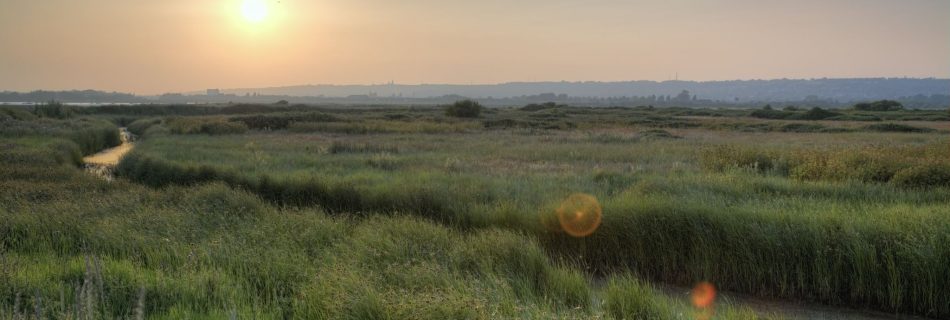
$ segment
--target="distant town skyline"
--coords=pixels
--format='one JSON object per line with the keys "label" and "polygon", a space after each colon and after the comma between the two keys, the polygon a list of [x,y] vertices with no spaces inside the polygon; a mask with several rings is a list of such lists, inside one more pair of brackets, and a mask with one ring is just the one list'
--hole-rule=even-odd
{"label": "distant town skyline", "polygon": [[312,84],[377,84],[393,82],[403,84],[485,84],[544,81],[709,80],[815,78],[920,77],[950,78],[950,0],[838,0],[834,1],[680,0],[661,1],[581,0],[466,1],[450,0],[326,0],[318,1],[176,0],[137,2],[113,0],[45,0],[0,2],[0,91],[94,89],[146,95],[211,89],[254,88]]}

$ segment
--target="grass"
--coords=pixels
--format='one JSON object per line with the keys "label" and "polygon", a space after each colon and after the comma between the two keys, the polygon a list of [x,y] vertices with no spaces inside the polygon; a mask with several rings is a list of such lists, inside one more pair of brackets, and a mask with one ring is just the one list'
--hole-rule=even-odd
{"label": "grass", "polygon": [[[549,106],[535,110],[485,109],[478,120],[447,119],[438,109],[389,109],[329,110],[149,119],[137,123],[143,137],[116,170],[122,178],[111,184],[83,174],[75,168],[76,142],[38,133],[2,136],[0,145],[9,146],[0,177],[0,278],[0,315],[23,314],[45,300],[44,313],[77,318],[77,313],[129,317],[142,314],[157,318],[205,317],[314,318],[693,318],[695,309],[650,287],[653,281],[688,286],[704,280],[731,292],[934,317],[950,316],[946,274],[950,274],[950,192],[942,185],[946,138],[942,133],[828,132],[824,129],[854,125],[829,122],[751,133],[719,127],[725,121],[757,125],[725,110],[592,109]],[[593,235],[580,239],[564,234],[554,215],[561,202],[574,193],[592,194],[603,207],[603,223]],[[240,123],[255,129],[226,135],[192,134],[172,127],[198,127],[207,122]],[[739,320],[760,317],[747,310],[723,306],[716,317]],[[507,119],[544,125],[485,128],[483,123]],[[887,167],[895,169],[886,181],[860,178]],[[734,119],[693,118],[704,112]],[[299,118],[276,130],[283,116]],[[55,123],[62,128],[72,128],[74,119]],[[22,117],[16,123],[49,121]]]}
{"label": "grass", "polygon": [[[361,220],[327,216],[318,210],[278,209],[249,194],[218,184],[155,190],[121,181],[106,183],[65,164],[59,164],[43,179],[33,176],[2,175],[0,242],[0,315],[37,314],[57,318],[94,318],[145,314],[152,318],[208,317],[311,318],[362,318],[373,315],[438,319],[451,318],[546,317],[554,315],[585,318],[593,314],[587,277],[569,266],[556,264],[529,238],[510,231],[496,230],[462,233],[411,217],[379,216]],[[28,164],[12,170],[29,170]]]}
{"label": "grass", "polygon": [[[762,296],[798,299],[919,314],[943,314],[949,307],[939,289],[941,274],[948,272],[942,256],[927,253],[944,251],[950,228],[945,210],[948,200],[945,190],[913,191],[898,185],[875,185],[874,181],[839,179],[824,185],[792,181],[780,177],[805,170],[782,162],[782,152],[760,154],[756,149],[709,155],[701,151],[711,142],[672,138],[653,130],[638,134],[662,138],[605,139],[625,135],[609,132],[594,135],[565,132],[527,132],[521,136],[489,131],[457,135],[383,134],[360,136],[294,135],[284,133],[200,138],[170,135],[150,137],[123,166],[146,168],[125,175],[151,185],[202,180],[177,177],[161,180],[151,175],[161,172],[190,172],[201,177],[203,168],[215,172],[209,180],[222,180],[283,205],[322,207],[329,212],[403,212],[464,229],[501,227],[535,234],[544,247],[562,257],[584,257],[579,262],[600,273],[626,268],[652,279],[684,284],[711,278],[728,289]],[[606,207],[603,228],[581,243],[561,233],[552,233],[539,221],[572,191],[595,194]],[[773,136],[775,146],[793,143],[803,146],[820,143],[826,148],[857,145],[866,133],[835,134],[835,140],[816,133],[814,140],[792,133]],[[375,165],[378,154],[327,152],[334,148],[355,150],[370,143],[396,148],[401,152],[386,155],[385,166]],[[779,173],[779,178],[742,172],[712,173],[702,170],[711,157],[720,157],[719,170],[730,169],[733,157],[744,159],[736,168]],[[889,150],[889,155],[915,154],[896,146],[866,147],[866,156]],[[930,147],[917,147],[940,158],[940,135],[932,135]],[[855,154],[848,150],[807,153],[817,157]],[[914,167],[910,158],[901,157],[893,161]],[[868,170],[869,166],[845,161],[856,170]],[[925,171],[914,176],[937,177]]]}
{"label": "grass", "polygon": [[100,119],[84,118],[73,120],[64,120],[43,118],[24,121],[13,118],[6,118],[0,117],[0,136],[9,137],[38,137],[67,139],[74,143],[82,155],[92,154],[100,150],[122,144],[117,128],[114,124]]}
{"label": "grass", "polygon": [[838,148],[834,150],[822,149],[774,149],[732,145],[723,145],[705,148],[701,155],[703,167],[716,171],[735,169],[744,169],[757,172],[772,173],[801,180],[818,180],[857,181],[873,183],[890,183],[897,186],[911,188],[950,187],[950,149],[945,148],[946,142],[941,141],[930,144],[917,146],[871,146]]}

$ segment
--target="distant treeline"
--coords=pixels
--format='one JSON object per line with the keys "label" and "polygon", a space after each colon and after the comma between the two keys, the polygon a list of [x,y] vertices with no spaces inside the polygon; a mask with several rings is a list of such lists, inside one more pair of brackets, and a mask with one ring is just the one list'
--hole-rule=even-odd
{"label": "distant treeline", "polygon": [[143,97],[136,96],[132,94],[115,92],[107,92],[91,90],[55,91],[41,91],[43,90],[24,93],[4,91],[0,93],[0,102],[30,102],[39,103],[53,101],[76,103],[146,103],[150,101]]}
{"label": "distant treeline", "polygon": [[[500,98],[496,97],[473,98],[457,94],[424,98],[413,98],[394,96],[364,95],[355,95],[344,97],[267,95],[244,95],[226,94],[213,96],[203,95],[163,95],[158,98],[158,102],[166,104],[207,103],[271,103],[282,100],[300,104],[373,105],[443,105],[466,99],[473,99],[486,106],[521,106],[534,103],[553,102],[578,106],[601,107],[630,107],[645,106],[668,107],[724,107],[757,108],[767,103],[785,106],[792,105],[802,107],[842,108],[850,107],[858,102],[871,101],[876,99],[854,100],[839,100],[814,96],[785,100],[745,100],[739,99],[717,100],[682,89],[678,94],[668,95],[618,96],[610,97],[572,96],[567,94],[545,93]],[[950,94],[938,94],[924,95],[920,94],[912,96],[899,96],[886,98],[902,102],[908,109],[944,109],[950,107]]]}
{"label": "distant treeline", "polygon": [[549,82],[511,83],[492,85],[401,85],[397,84],[337,86],[330,85],[285,87],[254,89],[209,90],[212,94],[196,93],[188,94],[172,93],[155,96],[136,96],[131,94],[88,90],[82,91],[36,91],[27,93],[0,92],[0,102],[17,102],[40,103],[51,101],[70,103],[134,103],[183,104],[273,103],[279,101],[286,101],[293,104],[350,105],[443,105],[470,98],[486,106],[521,106],[533,103],[553,102],[578,106],[603,107],[617,106],[624,107],[648,106],[667,107],[741,107],[758,108],[767,103],[782,107],[787,106],[832,108],[851,107],[856,103],[886,99],[899,101],[908,109],[944,109],[950,107],[950,79],[915,79],[879,78],[875,79],[835,79],[720,81],[706,82],[683,81],[579,82]]}
{"label": "distant treeline", "polygon": [[410,85],[392,83],[372,85],[316,85],[222,90],[221,93],[242,96],[246,95],[336,97],[364,96],[369,97],[423,98],[456,95],[477,99],[483,102],[488,98],[504,99],[551,93],[559,96],[600,98],[623,97],[675,96],[686,90],[702,99],[732,103],[801,101],[806,100],[829,100],[850,103],[869,100],[893,99],[923,95],[950,95],[950,79],[892,78],[852,78],[848,79],[786,79],[764,80],[699,81],[637,81],[603,82],[592,81],[578,82],[516,82],[499,84],[471,85],[432,84]]}

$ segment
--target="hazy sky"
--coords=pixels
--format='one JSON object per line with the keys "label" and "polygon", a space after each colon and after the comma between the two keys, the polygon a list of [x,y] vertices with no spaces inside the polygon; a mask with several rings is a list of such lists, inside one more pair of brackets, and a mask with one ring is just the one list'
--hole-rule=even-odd
{"label": "hazy sky", "polygon": [[328,83],[342,84],[395,82],[402,83],[492,83],[513,81],[580,80],[668,80],[678,72],[680,79],[701,80],[832,77],[950,77],[950,0],[402,0],[267,0],[268,16],[259,22],[250,22],[242,13],[242,0],[0,0],[0,90],[69,89],[102,89],[148,94],[206,89]]}

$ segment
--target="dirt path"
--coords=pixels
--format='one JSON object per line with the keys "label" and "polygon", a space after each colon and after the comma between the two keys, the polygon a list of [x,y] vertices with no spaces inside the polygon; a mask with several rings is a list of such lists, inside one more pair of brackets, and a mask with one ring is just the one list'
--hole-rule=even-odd
{"label": "dirt path", "polygon": [[83,158],[86,170],[92,173],[100,176],[107,180],[112,180],[112,171],[121,159],[124,156],[134,148],[132,135],[128,132],[126,128],[120,128],[120,135],[123,143],[118,146],[107,149],[93,155]]}

